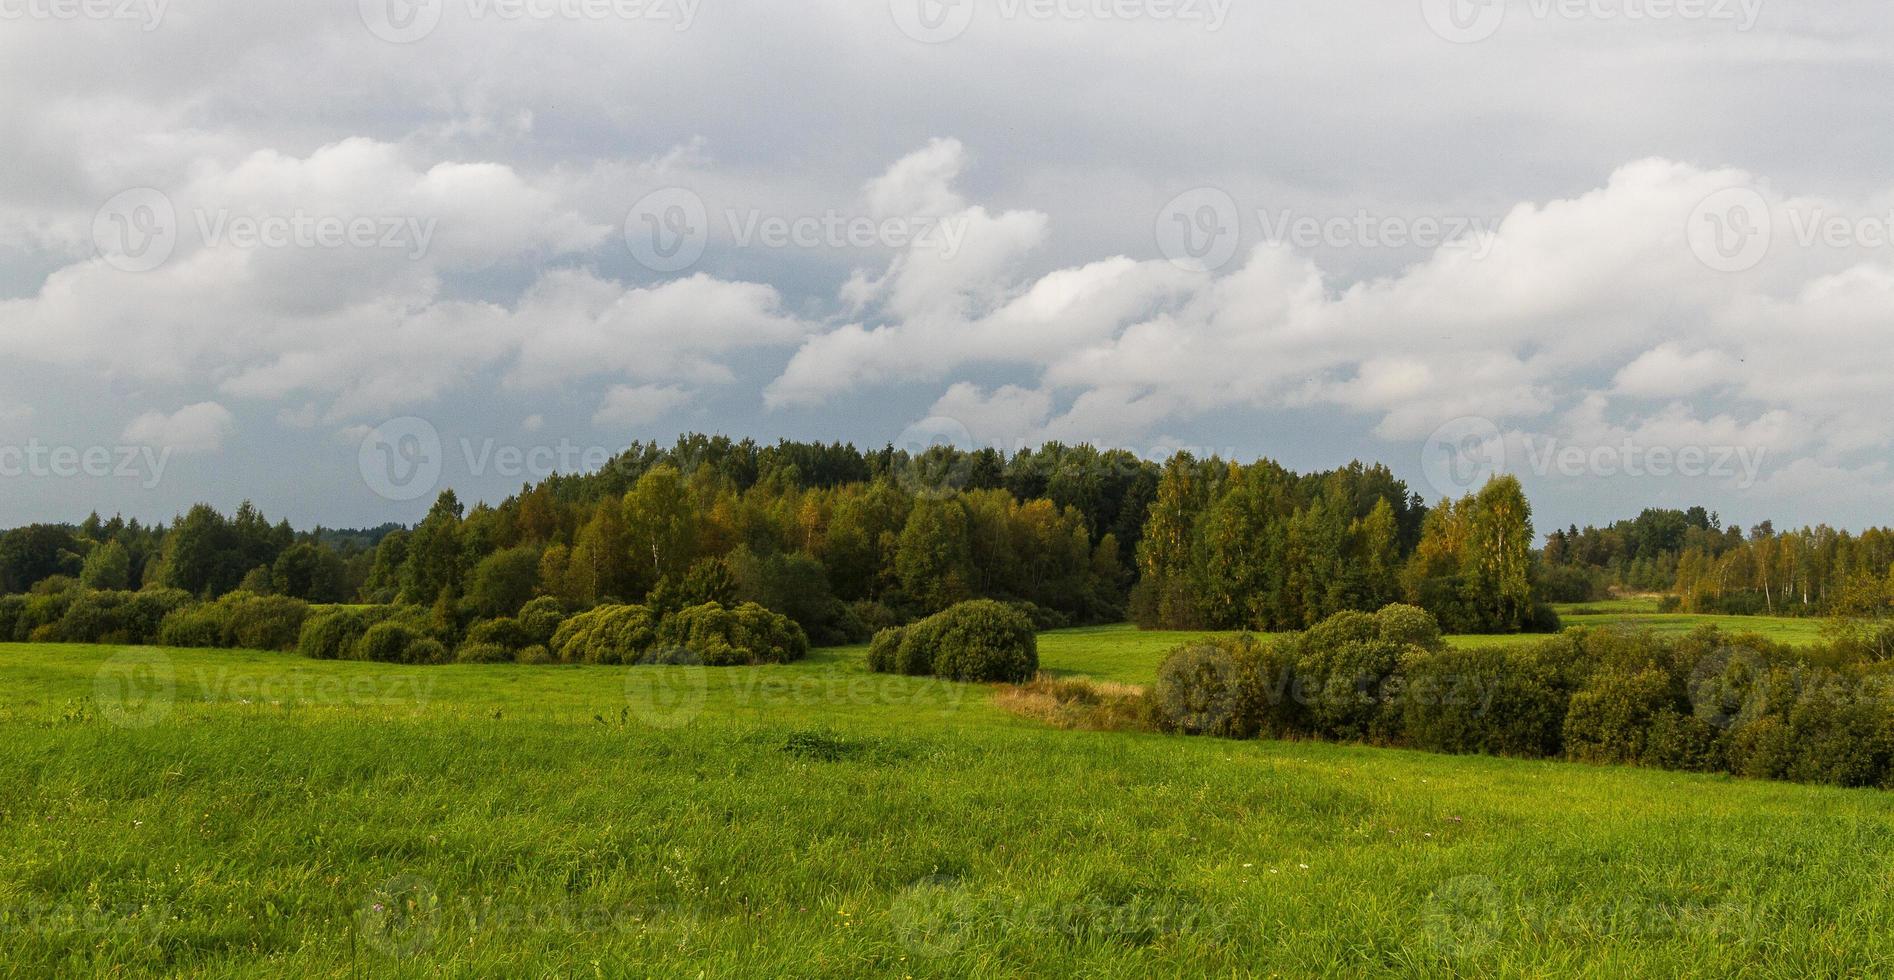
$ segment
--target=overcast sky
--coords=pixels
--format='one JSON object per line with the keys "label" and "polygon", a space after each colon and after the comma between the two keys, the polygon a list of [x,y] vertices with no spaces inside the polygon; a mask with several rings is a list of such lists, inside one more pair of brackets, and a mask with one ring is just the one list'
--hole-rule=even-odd
{"label": "overcast sky", "polygon": [[1430,499],[1461,491],[1499,467],[1523,477],[1544,530],[1700,502],[1739,522],[1886,524],[1894,373],[1893,8],[1883,1],[1671,0],[1339,0],[1289,4],[1219,0],[290,0],[0,0],[0,526],[106,511],[163,520],[201,499],[227,509],[247,498],[300,526],[414,521],[440,486],[487,500],[635,441],[692,431],[881,444],[1091,442],[1160,457],[1177,447],[1324,469],[1357,458],[1385,461]]}

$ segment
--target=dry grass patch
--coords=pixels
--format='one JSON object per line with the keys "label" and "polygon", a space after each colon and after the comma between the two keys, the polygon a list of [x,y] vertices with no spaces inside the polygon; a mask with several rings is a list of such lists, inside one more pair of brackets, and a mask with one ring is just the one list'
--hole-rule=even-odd
{"label": "dry grass patch", "polygon": [[1131,684],[1075,678],[1060,678],[1041,673],[1028,683],[1001,687],[995,695],[995,703],[1007,712],[1061,729],[1095,731],[1152,731],[1150,706],[1143,687]]}

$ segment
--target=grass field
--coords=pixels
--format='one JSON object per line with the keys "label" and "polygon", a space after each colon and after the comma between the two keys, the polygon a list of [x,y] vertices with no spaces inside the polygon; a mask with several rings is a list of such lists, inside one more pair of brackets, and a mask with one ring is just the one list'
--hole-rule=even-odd
{"label": "grass field", "polygon": [[[1884,794],[1648,771],[1335,746],[1053,731],[996,710],[989,688],[866,674],[860,649],[822,651],[796,666],[743,669],[466,666],[403,668],[260,653],[18,645],[0,649],[0,963],[16,975],[677,975],[700,976],[1305,975],[1884,975],[1893,970],[1894,815]],[[1047,669],[1138,682],[1181,636],[1119,627],[1049,633],[1041,642]]]}
{"label": "grass field", "polygon": [[[1185,642],[1217,633],[1147,632],[1120,625],[1054,631],[1040,636],[1041,668],[1061,676],[1085,676],[1134,684],[1148,683],[1166,653]],[[1820,643],[1822,620],[1809,618],[1658,614],[1656,600],[1633,599],[1581,604],[1561,604],[1557,609],[1565,625],[1601,628],[1650,629],[1663,633],[1683,634],[1705,625],[1715,625],[1733,633],[1756,633],[1776,641],[1798,645]],[[1537,635],[1458,635],[1448,637],[1450,643],[1463,646],[1513,646],[1535,643],[1545,638]]]}

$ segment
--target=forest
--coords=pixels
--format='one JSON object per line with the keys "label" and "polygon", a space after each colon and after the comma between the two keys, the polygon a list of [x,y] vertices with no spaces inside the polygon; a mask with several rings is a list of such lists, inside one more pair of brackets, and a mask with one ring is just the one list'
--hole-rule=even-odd
{"label": "forest", "polygon": [[203,503],[165,525],[92,515],[77,524],[38,524],[0,533],[0,595],[66,596],[2,616],[0,639],[55,639],[66,602],[82,593],[165,593],[170,607],[239,595],[428,611],[432,634],[452,648],[480,621],[516,616],[532,600],[547,600],[565,612],[636,603],[663,615],[705,603],[753,603],[793,620],[816,645],[864,642],[880,629],[918,621],[969,599],[996,599],[1019,606],[1038,628],[1127,621],[1152,629],[1302,630],[1344,611],[1374,611],[1396,601],[1427,609],[1451,633],[1551,632],[1560,625],[1549,604],[1628,592],[1667,592],[1687,611],[1803,613],[1886,612],[1894,536],[1877,528],[1857,536],[1824,528],[1778,533],[1766,522],[1745,533],[1703,509],[1653,510],[1605,528],[1561,529],[1536,542],[1530,504],[1516,479],[1503,475],[1468,497],[1429,504],[1384,466],[1357,462],[1328,472],[1296,473],[1269,459],[1241,463],[1180,453],[1161,465],[1128,453],[1054,443],[1013,453],[937,446],[921,452],[785,441],[772,445],[692,433],[667,446],[636,444],[593,473],[556,475],[492,505],[467,506],[449,489],[417,525],[298,531],[244,502],[228,515]]}

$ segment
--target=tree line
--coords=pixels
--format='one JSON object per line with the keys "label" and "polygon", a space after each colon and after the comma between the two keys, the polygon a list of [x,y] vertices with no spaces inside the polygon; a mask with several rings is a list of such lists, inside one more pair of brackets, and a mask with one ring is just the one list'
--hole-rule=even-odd
{"label": "tree line", "polygon": [[1717,514],[1696,506],[1687,510],[1645,510],[1638,518],[1603,528],[1572,528],[1549,535],[1543,552],[1541,577],[1548,595],[1564,602],[1597,598],[1613,590],[1671,593],[1677,609],[1701,613],[1818,616],[1842,619],[1881,619],[1894,612],[1894,530],[1872,527],[1857,534],[1823,525],[1779,532],[1770,520],[1749,527],[1724,526]]}
{"label": "tree line", "polygon": [[1516,478],[1499,476],[1477,493],[1429,508],[1384,466],[1356,463],[1330,472],[1299,475],[1266,458],[1248,465],[1179,455],[1165,466],[1136,557],[1139,578],[1129,601],[1134,621],[1149,628],[1198,629],[1301,630],[1342,611],[1375,609],[1402,601],[1428,610],[1451,632],[1508,632],[1556,628],[1556,619],[1535,589],[1532,511]]}
{"label": "tree line", "polygon": [[1053,443],[1012,453],[937,446],[922,452],[686,435],[670,446],[635,444],[594,473],[555,475],[492,505],[466,506],[450,489],[415,527],[297,532],[246,503],[229,516],[199,504],[167,526],[92,517],[77,525],[36,525],[0,534],[0,592],[168,589],[209,601],[236,592],[332,603],[394,604],[438,609],[440,619],[461,624],[512,615],[533,598],[551,597],[570,611],[623,603],[671,610],[707,596],[757,604],[792,617],[817,644],[864,640],[880,628],[916,621],[967,600],[989,598],[1018,603],[1039,626],[1132,620],[1151,628],[1300,629],[1344,610],[1371,610],[1399,600],[1424,607],[1454,632],[1507,632],[1553,625],[1540,588],[1529,505],[1517,481],[1503,476],[1476,494],[1430,507],[1384,466],[1358,463],[1302,475],[1267,459],[1244,465],[1180,453],[1161,466],[1127,452]]}

